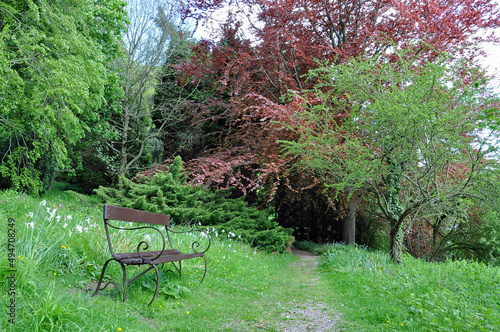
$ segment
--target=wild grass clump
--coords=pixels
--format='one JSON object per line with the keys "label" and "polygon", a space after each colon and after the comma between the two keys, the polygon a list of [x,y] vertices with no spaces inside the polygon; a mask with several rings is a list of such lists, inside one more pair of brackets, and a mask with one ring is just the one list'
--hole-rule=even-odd
{"label": "wild grass clump", "polygon": [[333,291],[339,300],[339,305],[347,312],[346,321],[353,322],[350,328],[371,331],[496,331],[500,329],[500,303],[498,299],[500,295],[500,268],[490,267],[481,263],[464,261],[453,261],[437,264],[429,263],[406,256],[403,263],[398,265],[391,262],[388,254],[368,250],[362,247],[338,245],[331,245],[330,249],[324,254],[322,268],[328,278]]}

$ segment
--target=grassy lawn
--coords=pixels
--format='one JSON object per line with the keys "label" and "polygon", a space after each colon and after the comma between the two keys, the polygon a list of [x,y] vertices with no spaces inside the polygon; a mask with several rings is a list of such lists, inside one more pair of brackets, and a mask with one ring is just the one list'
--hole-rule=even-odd
{"label": "grassy lawn", "polygon": [[[342,314],[338,329],[349,331],[500,331],[500,272],[498,268],[467,262],[452,262],[440,264],[430,264],[407,257],[402,265],[393,265],[386,254],[352,246],[332,245],[317,246],[305,244],[307,248],[322,255],[321,266],[312,271],[298,264],[298,258],[290,254],[275,255],[262,253],[238,241],[237,237],[222,233],[215,236],[207,255],[209,270],[203,283],[198,282],[203,269],[202,260],[188,260],[183,266],[183,278],[166,274],[158,297],[151,306],[147,306],[153,294],[154,276],[152,272],[129,286],[125,304],[113,287],[92,298],[86,290],[99,276],[103,264],[109,255],[102,225],[102,204],[97,199],[70,192],[52,191],[41,198],[19,195],[12,191],[0,192],[2,231],[0,235],[0,299],[3,309],[0,322],[0,331],[246,331],[279,330],[279,323],[287,319],[282,314],[291,310],[292,302],[305,305],[311,301],[323,301],[332,312]],[[10,269],[7,226],[9,217],[16,223],[15,296],[9,295]],[[15,325],[9,323],[6,306],[15,298]],[[117,280],[121,279],[121,270],[117,264],[112,264],[107,277]],[[179,246],[188,240],[179,237]],[[128,274],[132,275],[134,269],[129,267]]]}

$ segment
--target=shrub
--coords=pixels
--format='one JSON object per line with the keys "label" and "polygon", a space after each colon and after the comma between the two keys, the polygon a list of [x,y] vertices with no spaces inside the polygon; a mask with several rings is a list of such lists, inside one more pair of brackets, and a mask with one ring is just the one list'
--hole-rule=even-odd
{"label": "shrub", "polygon": [[260,247],[268,251],[281,252],[287,249],[293,241],[292,230],[279,226],[275,219],[267,211],[248,206],[243,197],[233,199],[229,198],[229,192],[220,190],[213,191],[209,189],[194,186],[186,183],[186,178],[183,173],[181,157],[177,157],[166,172],[158,172],[151,178],[142,177],[134,182],[123,177],[119,179],[118,188],[102,187],[94,191],[107,203],[141,210],[170,215],[175,223],[186,224],[195,223],[212,227],[213,231],[220,233],[224,231],[228,236],[239,237],[255,246]]}

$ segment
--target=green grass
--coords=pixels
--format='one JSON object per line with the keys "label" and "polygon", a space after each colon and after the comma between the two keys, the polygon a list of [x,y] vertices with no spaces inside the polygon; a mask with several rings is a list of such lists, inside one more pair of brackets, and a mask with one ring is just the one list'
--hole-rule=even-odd
{"label": "green grass", "polygon": [[[322,265],[313,271],[299,264],[297,258],[289,254],[274,255],[262,253],[238,241],[238,237],[222,233],[215,237],[207,254],[209,270],[203,284],[199,281],[203,268],[203,260],[191,260],[184,262],[182,279],[169,273],[162,278],[161,293],[151,306],[147,306],[152,296],[155,279],[151,272],[131,285],[127,292],[128,298],[125,304],[113,286],[94,298],[86,291],[99,276],[102,266],[109,255],[102,224],[102,204],[97,198],[53,190],[41,198],[19,195],[11,191],[0,192],[0,220],[1,224],[0,245],[0,303],[4,309],[12,297],[8,295],[10,271],[7,247],[7,219],[14,218],[16,222],[17,251],[15,263],[16,273],[16,325],[8,324],[8,315],[0,314],[0,331],[171,331],[246,331],[279,330],[278,323],[284,319],[281,314],[290,310],[293,300],[298,304],[321,300],[334,312],[343,314],[339,329],[346,331],[500,331],[500,276],[498,268],[470,262],[452,262],[441,264],[430,264],[407,257],[402,265],[393,265],[385,253],[373,252],[355,246],[302,244],[302,248],[322,255]],[[111,263],[107,273],[107,279],[120,280],[122,271],[116,263]],[[180,236],[176,240],[180,246],[190,243],[190,238]],[[311,273],[321,278],[311,288]],[[123,246],[127,245],[126,238],[122,236]],[[134,268],[130,267],[127,272],[132,275]]]}
{"label": "green grass", "polygon": [[345,314],[344,319],[346,330],[369,331],[500,331],[500,269],[473,262],[459,261],[436,264],[429,263],[406,256],[402,265],[396,265],[390,262],[388,255],[380,252],[372,252],[360,247],[337,245],[332,245],[322,252],[324,256],[322,269],[335,297]]}

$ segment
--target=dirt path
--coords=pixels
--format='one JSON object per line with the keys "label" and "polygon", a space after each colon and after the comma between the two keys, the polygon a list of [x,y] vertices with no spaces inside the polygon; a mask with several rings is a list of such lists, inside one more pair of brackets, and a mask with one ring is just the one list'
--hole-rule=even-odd
{"label": "dirt path", "polygon": [[338,331],[335,327],[340,318],[340,314],[333,313],[326,303],[317,299],[318,292],[321,292],[321,282],[319,276],[314,273],[318,263],[319,257],[308,252],[292,248],[294,254],[299,256],[300,260],[288,266],[297,273],[297,280],[303,287],[302,291],[311,296],[301,296],[298,298],[307,298],[307,301],[302,303],[294,301],[290,303],[282,304],[283,311],[282,315],[283,321],[279,323],[281,331],[289,332],[308,331]]}

